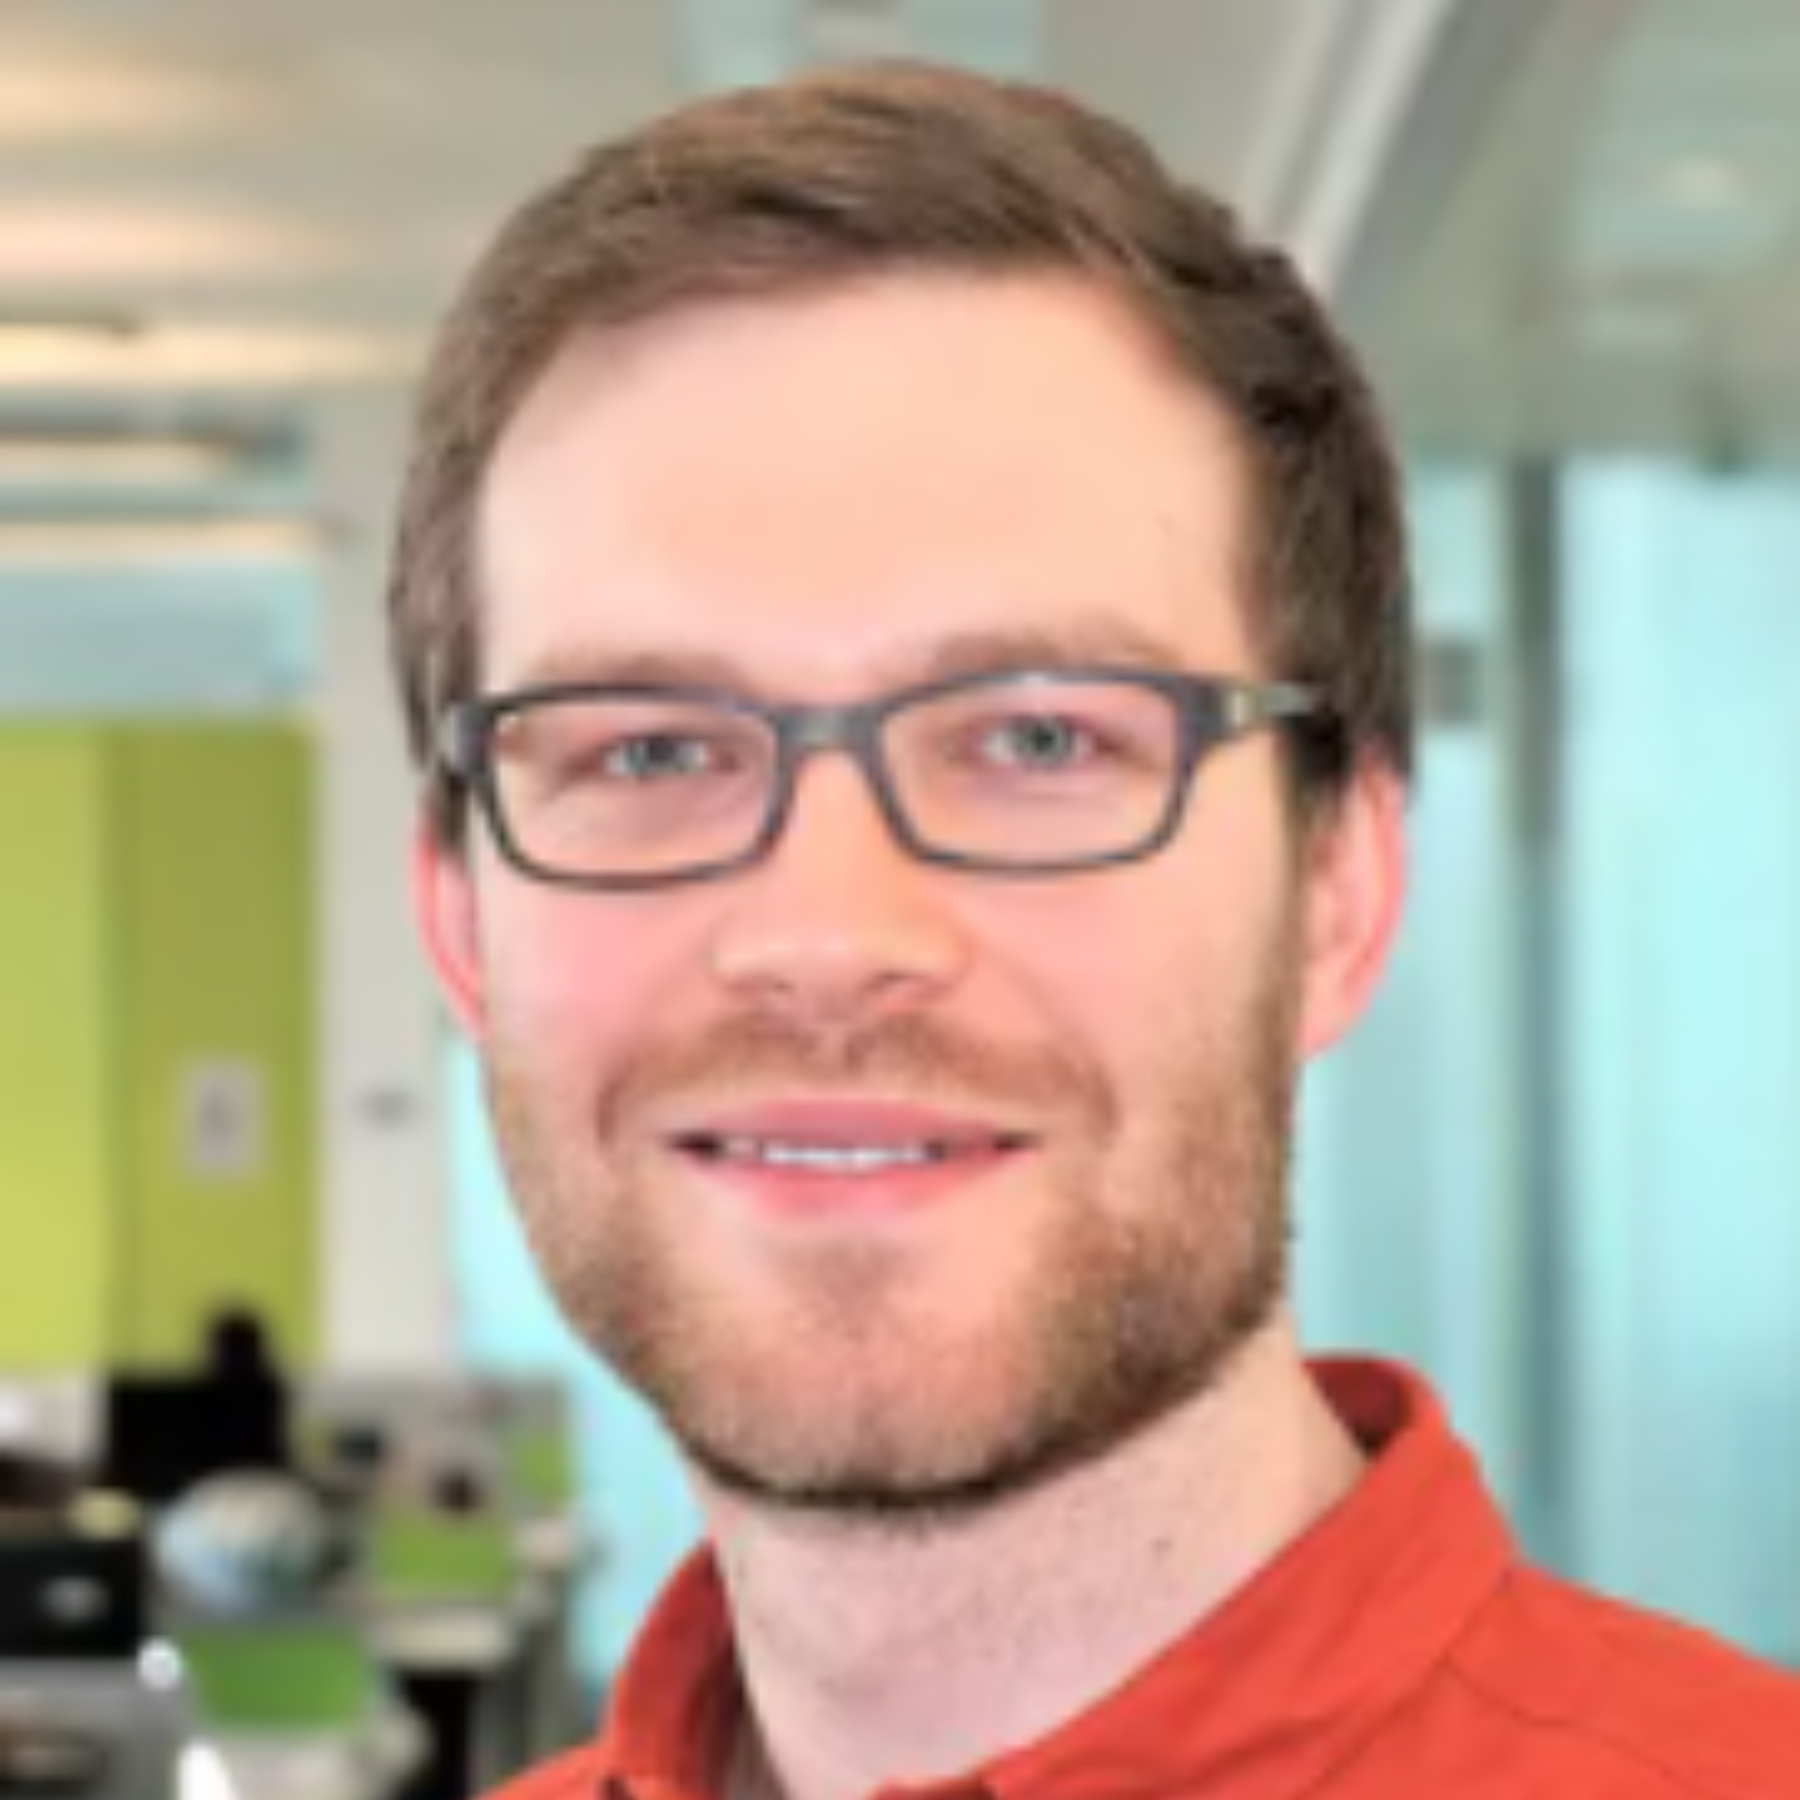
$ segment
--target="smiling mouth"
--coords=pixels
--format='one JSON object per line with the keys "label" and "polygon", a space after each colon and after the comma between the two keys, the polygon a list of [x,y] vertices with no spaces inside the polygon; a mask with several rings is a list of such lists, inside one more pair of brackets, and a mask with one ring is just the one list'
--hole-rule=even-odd
{"label": "smiling mouth", "polygon": [[988,1159],[1021,1151],[1029,1144],[1023,1136],[1006,1134],[950,1139],[923,1139],[892,1142],[829,1142],[792,1138],[775,1139],[736,1135],[689,1134],[676,1140],[681,1151],[710,1163],[851,1176]]}

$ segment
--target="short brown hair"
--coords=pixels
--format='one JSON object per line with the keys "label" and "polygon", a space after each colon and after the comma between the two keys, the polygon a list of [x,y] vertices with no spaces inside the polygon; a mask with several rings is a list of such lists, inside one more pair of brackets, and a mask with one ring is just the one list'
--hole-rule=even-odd
{"label": "short brown hair", "polygon": [[[1272,669],[1325,690],[1337,724],[1330,740],[1296,762],[1302,800],[1331,802],[1357,763],[1376,757],[1404,776],[1413,760],[1409,588],[1400,486],[1385,429],[1359,364],[1283,254],[1252,241],[1226,206],[1175,181],[1145,144],[1125,128],[1049,91],[919,64],[870,65],[701,100],[594,152],[517,211],[477,266],[447,319],[424,380],[389,589],[393,651],[414,754],[427,764],[440,711],[479,686],[480,642],[475,526],[483,480],[499,438],[549,364],[578,332],[635,323],[708,301],[777,295],[890,272],[1069,273],[1094,281],[1120,300],[1232,421],[1253,475],[1253,622]],[[438,783],[433,789],[438,827],[454,837],[461,815]]]}

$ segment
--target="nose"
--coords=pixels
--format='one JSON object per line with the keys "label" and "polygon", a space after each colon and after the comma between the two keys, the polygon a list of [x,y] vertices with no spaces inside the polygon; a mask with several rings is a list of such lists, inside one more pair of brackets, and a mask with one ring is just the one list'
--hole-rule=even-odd
{"label": "nose", "polygon": [[712,944],[712,975],[742,1002],[784,1012],[816,1028],[846,1030],[876,1015],[924,1007],[956,987],[968,969],[968,944],[949,903],[944,875],[915,860],[896,839],[862,772],[849,756],[810,756],[799,773],[783,836],[762,862],[732,881],[730,902]]}

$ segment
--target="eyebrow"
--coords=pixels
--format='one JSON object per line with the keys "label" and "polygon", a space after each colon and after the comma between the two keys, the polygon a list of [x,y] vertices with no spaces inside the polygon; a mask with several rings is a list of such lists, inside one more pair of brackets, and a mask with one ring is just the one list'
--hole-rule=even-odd
{"label": "eyebrow", "polygon": [[[1053,627],[1034,626],[961,632],[903,645],[881,657],[866,686],[873,693],[1017,668],[1063,668],[1096,665],[1115,665],[1181,668],[1185,660],[1176,646],[1156,634],[1122,620],[1094,616]],[[765,700],[785,697],[777,687],[730,657],[698,648],[585,646],[579,649],[553,652],[529,662],[517,680],[518,687],[583,686],[703,687]]]}

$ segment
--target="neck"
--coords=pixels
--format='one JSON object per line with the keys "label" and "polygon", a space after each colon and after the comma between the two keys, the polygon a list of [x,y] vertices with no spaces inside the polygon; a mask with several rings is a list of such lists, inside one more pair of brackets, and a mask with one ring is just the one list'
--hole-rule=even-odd
{"label": "neck", "polygon": [[795,1516],[708,1489],[701,1493],[729,1595],[750,1707],[731,1788],[732,1800],[851,1800],[893,1784],[939,1781],[1043,1737],[1113,1688],[1211,1612],[1340,1499],[1356,1481],[1361,1457],[1309,1378],[1285,1321],[1248,1345],[1217,1387],[1095,1463],[951,1524],[918,1530]]}

